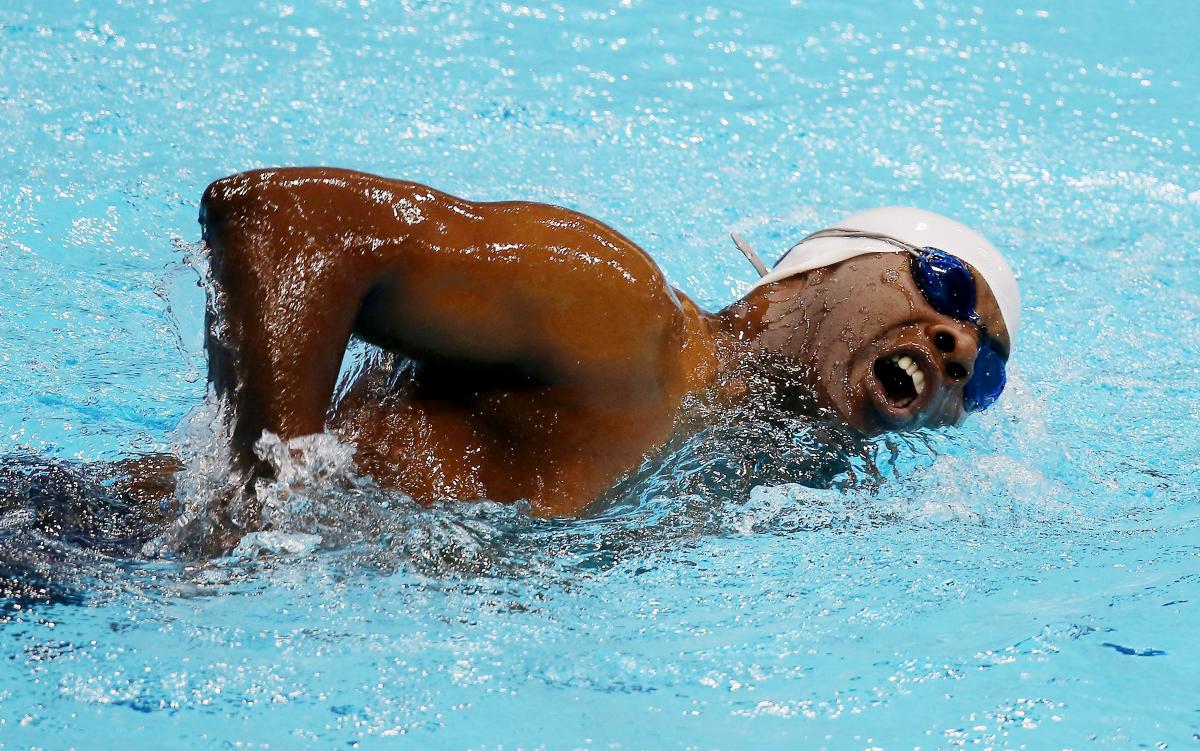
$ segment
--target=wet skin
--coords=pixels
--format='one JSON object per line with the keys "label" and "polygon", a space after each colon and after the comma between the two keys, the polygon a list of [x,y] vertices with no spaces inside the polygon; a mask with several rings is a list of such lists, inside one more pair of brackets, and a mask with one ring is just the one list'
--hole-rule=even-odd
{"label": "wet skin", "polygon": [[[902,253],[871,254],[759,288],[719,313],[707,313],[670,285],[647,254],[612,228],[571,210],[533,202],[468,202],[415,183],[331,168],[291,168],[244,173],[219,180],[205,190],[200,215],[218,294],[210,302],[207,344],[210,382],[232,404],[234,451],[245,468],[262,473],[251,447],[265,429],[286,439],[330,429],[355,445],[358,469],[425,502],[440,498],[527,500],[536,515],[576,514],[671,435],[686,396],[697,393],[718,406],[746,396],[736,385],[762,374],[765,363],[784,359],[799,366],[789,375],[822,406],[865,433],[958,422],[962,416],[962,385],[969,376],[977,343],[975,328],[936,313],[915,288]],[[402,379],[386,358],[364,371],[337,405],[332,401],[342,355],[351,336],[361,337],[409,364]],[[875,364],[899,352],[910,356],[924,375],[925,389],[910,404]],[[994,299],[977,274],[980,314],[1007,351],[1009,343]]]}

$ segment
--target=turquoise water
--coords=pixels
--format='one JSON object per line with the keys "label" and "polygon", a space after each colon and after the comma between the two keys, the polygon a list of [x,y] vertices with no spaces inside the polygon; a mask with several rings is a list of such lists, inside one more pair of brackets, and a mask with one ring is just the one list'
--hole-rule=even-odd
{"label": "turquoise water", "polygon": [[[0,9],[0,447],[11,467],[58,461],[77,469],[132,452],[180,449],[193,458],[186,500],[194,505],[213,480],[204,392],[197,200],[211,179],[267,165],[329,164],[417,180],[472,199],[526,198],[568,205],[605,220],[654,254],[675,284],[711,308],[745,291],[754,273],[726,239],[732,229],[768,250],[854,210],[895,203],[925,206],[972,222],[1008,252],[1023,284],[1026,317],[1003,402],[961,428],[879,440],[826,476],[810,467],[821,434],[811,425],[766,417],[712,429],[647,467],[615,507],[591,519],[540,522],[491,504],[420,509],[353,476],[304,491],[267,489],[284,532],[220,561],[188,561],[185,541],[97,549],[35,526],[34,513],[9,503],[0,519],[0,572],[36,578],[51,596],[9,602],[0,625],[0,747],[557,749],[1188,748],[1200,745],[1200,470],[1200,336],[1197,3],[998,4],[777,2],[726,6],[674,3],[160,2],[13,2]],[[324,462],[344,461],[338,446],[317,447]]]}

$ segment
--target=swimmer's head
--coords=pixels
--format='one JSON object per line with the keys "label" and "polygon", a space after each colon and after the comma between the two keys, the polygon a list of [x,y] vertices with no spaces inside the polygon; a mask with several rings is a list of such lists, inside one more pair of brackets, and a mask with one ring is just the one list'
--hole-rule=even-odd
{"label": "swimmer's head", "polygon": [[868,433],[960,422],[967,413],[988,408],[1004,388],[1006,362],[1020,317],[1019,293],[1013,273],[996,248],[978,233],[947,217],[914,208],[882,208],[855,214],[798,242],[769,270],[742,240],[733,238],[762,276],[744,299],[758,310],[755,342],[761,349],[797,358],[811,371],[811,384],[820,400],[853,426]]}

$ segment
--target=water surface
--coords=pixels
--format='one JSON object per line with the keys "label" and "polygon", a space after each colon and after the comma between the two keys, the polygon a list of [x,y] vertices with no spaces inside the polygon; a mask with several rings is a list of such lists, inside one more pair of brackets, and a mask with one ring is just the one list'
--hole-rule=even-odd
{"label": "water surface", "polygon": [[1025,318],[1004,400],[963,428],[887,439],[819,483],[808,464],[821,442],[810,426],[753,419],[741,424],[757,442],[714,429],[668,457],[621,503],[594,519],[544,522],[492,504],[424,510],[344,473],[338,487],[272,495],[288,535],[251,539],[234,559],[195,563],[97,544],[137,530],[88,529],[88,546],[27,509],[28,483],[0,519],[0,568],[30,585],[8,597],[0,641],[0,747],[563,749],[928,748],[1175,748],[1196,745],[1200,727],[1198,438],[1200,335],[1198,128],[1200,6],[1190,2],[1017,4],[785,2],[740,7],[683,3],[204,2],[197,0],[81,4],[43,0],[9,3],[0,13],[0,441],[10,472],[35,465],[42,512],[62,488],[45,479],[51,461],[110,512],[80,469],[133,452],[205,447],[204,387],[196,207],[205,184],[222,175],[258,166],[328,164],[412,179],[473,199],[542,199],[596,215],[651,251],[675,284],[712,309],[747,290],[754,272],[726,239],[731,229],[772,250],[849,212],[886,204],[916,204],[970,221],[1011,255],[1025,292]]}

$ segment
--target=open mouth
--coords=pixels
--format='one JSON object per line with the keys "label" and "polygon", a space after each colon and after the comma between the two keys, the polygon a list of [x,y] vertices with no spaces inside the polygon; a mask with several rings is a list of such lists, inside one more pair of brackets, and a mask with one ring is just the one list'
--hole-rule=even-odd
{"label": "open mouth", "polygon": [[878,358],[874,363],[873,372],[888,406],[898,409],[904,409],[912,405],[919,399],[926,389],[926,376],[919,365],[909,354],[896,353],[889,356]]}

